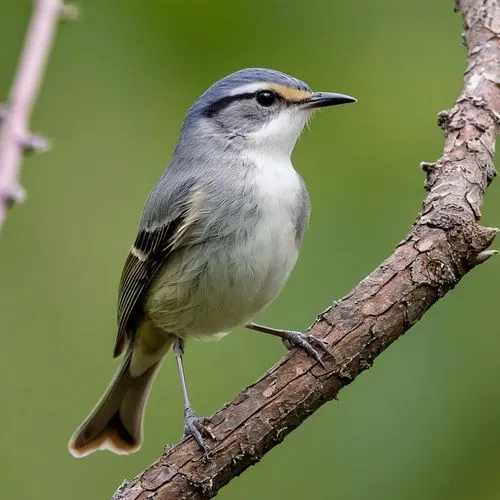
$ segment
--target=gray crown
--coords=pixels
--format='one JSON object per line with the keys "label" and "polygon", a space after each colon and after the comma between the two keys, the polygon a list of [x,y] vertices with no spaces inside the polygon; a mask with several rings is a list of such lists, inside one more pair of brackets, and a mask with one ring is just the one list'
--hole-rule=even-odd
{"label": "gray crown", "polygon": [[230,95],[231,91],[241,86],[252,83],[265,82],[284,85],[288,87],[295,88],[311,92],[310,87],[304,82],[276,70],[260,68],[246,68],[229,75],[215,83],[204,92],[196,101],[188,112],[188,116],[203,113],[203,110]]}

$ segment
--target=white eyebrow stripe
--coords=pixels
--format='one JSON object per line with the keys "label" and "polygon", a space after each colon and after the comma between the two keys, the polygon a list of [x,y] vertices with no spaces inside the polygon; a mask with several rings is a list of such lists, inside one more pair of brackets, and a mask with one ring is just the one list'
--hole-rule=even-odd
{"label": "white eyebrow stripe", "polygon": [[252,93],[264,88],[265,88],[267,82],[259,82],[255,83],[252,83],[243,85],[236,88],[231,91],[230,94],[231,96],[241,94]]}

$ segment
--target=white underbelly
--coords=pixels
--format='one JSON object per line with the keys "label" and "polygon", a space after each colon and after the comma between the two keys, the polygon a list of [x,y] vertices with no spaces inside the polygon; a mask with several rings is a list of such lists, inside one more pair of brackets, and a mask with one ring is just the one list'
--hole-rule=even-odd
{"label": "white underbelly", "polygon": [[296,262],[298,254],[292,222],[275,220],[271,225],[268,220],[261,220],[251,237],[242,237],[237,241],[233,239],[213,240],[196,246],[178,250],[171,255],[151,287],[145,305],[148,316],[164,331],[184,337],[222,334],[248,322],[277,297],[283,288]]}
{"label": "white underbelly", "polygon": [[[279,295],[296,263],[299,252],[296,239],[297,209],[301,185],[299,176],[293,169],[288,156],[266,163],[267,159],[255,155],[249,159],[260,168],[253,169],[254,177],[246,180],[253,183],[253,194],[260,211],[241,218],[242,227],[236,229],[230,237],[209,239],[205,242],[178,250],[168,257],[167,261],[150,287],[145,306],[146,312],[155,324],[166,332],[182,336],[204,336],[225,333],[250,321],[275,298]],[[227,217],[236,217],[228,212]]]}

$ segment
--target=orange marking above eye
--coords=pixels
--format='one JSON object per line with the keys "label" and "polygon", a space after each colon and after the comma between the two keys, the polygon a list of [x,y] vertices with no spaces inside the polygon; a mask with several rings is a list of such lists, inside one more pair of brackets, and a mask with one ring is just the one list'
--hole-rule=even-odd
{"label": "orange marking above eye", "polygon": [[268,89],[273,91],[283,97],[286,101],[291,102],[301,102],[311,97],[312,93],[309,91],[300,89],[293,87],[288,87],[284,85],[272,83],[268,85]]}

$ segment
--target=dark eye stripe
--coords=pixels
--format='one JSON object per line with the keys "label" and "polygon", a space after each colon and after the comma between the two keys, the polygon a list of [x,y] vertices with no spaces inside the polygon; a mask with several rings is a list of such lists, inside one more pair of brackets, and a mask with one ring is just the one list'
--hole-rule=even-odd
{"label": "dark eye stripe", "polygon": [[208,118],[210,118],[218,114],[222,110],[231,104],[232,102],[245,99],[251,99],[255,97],[255,93],[253,92],[251,93],[245,93],[228,96],[222,98],[207,106],[203,111],[203,115]]}

